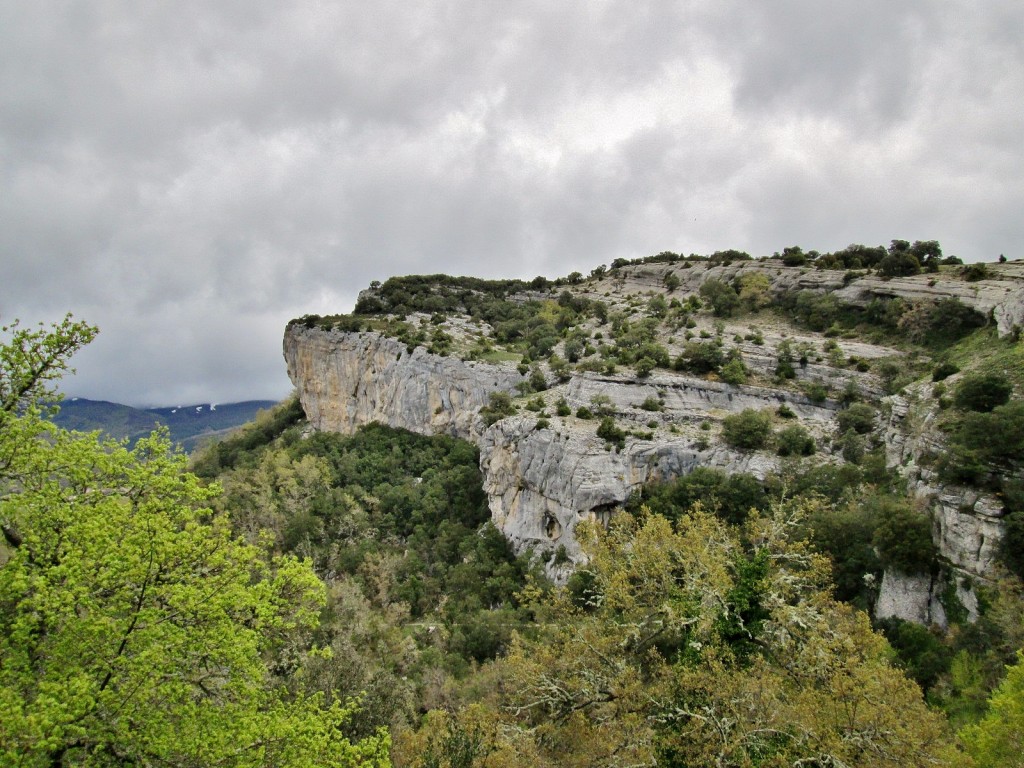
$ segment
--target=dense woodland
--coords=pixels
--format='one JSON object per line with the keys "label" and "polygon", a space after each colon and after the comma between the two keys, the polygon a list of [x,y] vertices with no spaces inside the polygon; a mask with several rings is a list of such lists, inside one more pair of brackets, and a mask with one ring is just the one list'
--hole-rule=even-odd
{"label": "dense woodland", "polygon": [[[674,323],[683,332],[694,315],[771,312],[807,327],[864,335],[895,332],[920,355],[886,380],[895,392],[909,376],[942,379],[966,371],[940,398],[950,451],[935,460],[946,478],[999,492],[1008,523],[1000,579],[978,587],[982,615],[971,623],[951,587],[943,602],[952,622],[947,632],[895,620],[872,625],[867,613],[883,569],[939,573],[930,527],[873,439],[878,407],[848,392],[835,438],[844,462],[819,461],[818,446],[786,412],[742,412],[723,423],[723,439],[740,449],[770,449],[785,457],[782,471],[763,479],[706,468],[639,493],[607,525],[582,529],[588,561],[560,588],[547,580],[542,557],[515,553],[490,521],[474,446],[370,425],[351,436],[309,432],[295,398],[187,461],[159,433],[133,448],[56,428],[45,417],[52,386],[96,329],[69,318],[47,329],[5,328],[0,379],[0,763],[15,765],[394,765],[420,768],[478,766],[1017,766],[1024,727],[1024,492],[1021,487],[1024,410],[1013,395],[1022,391],[1019,341],[1003,339],[961,306],[848,308],[812,295],[765,298],[752,286],[714,286],[701,297],[646,302],[627,317],[562,289],[585,280],[578,272],[558,284],[399,277],[375,287],[353,315],[297,321],[346,328],[385,327],[412,343],[482,358],[512,349],[526,371],[572,366],[668,367],[729,380],[727,339],[695,337],[676,360],[662,351],[651,328]],[[783,253],[831,269],[882,269],[886,259],[951,270],[936,243],[894,244],[887,250],[852,246],[839,254]],[[402,318],[411,311],[478,316],[496,329],[497,341],[468,350]],[[529,405],[551,382],[542,372],[518,399],[492,402],[493,418]],[[597,402],[590,416],[611,442],[627,436]],[[806,350],[782,350],[774,378],[784,384]],[[604,328],[601,339],[580,333],[585,319]]]}

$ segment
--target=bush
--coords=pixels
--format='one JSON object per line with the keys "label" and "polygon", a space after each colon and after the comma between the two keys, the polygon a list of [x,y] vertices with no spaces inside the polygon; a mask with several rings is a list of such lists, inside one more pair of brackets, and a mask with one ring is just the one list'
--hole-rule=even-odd
{"label": "bush", "polygon": [[891,253],[882,259],[878,265],[878,273],[882,276],[888,277],[907,276],[918,275],[921,271],[920,263],[916,257],[911,254],[905,252],[903,253]]}
{"label": "bush", "polygon": [[932,382],[939,382],[960,371],[959,367],[953,363],[949,362],[943,362],[934,369],[932,375]]}
{"label": "bush", "polygon": [[572,363],[576,363],[583,356],[585,349],[585,340],[577,336],[574,336],[566,341],[564,347],[565,358]]}
{"label": "bush", "polygon": [[845,461],[855,465],[860,464],[864,457],[866,447],[864,438],[851,429],[843,433],[839,444],[842,456]]}
{"label": "bush", "polygon": [[539,412],[545,408],[545,401],[539,395],[526,402],[525,408],[530,411]]}
{"label": "bush", "polygon": [[958,407],[972,411],[986,413],[1008,402],[1013,391],[1012,386],[1006,378],[999,374],[970,374],[965,376],[958,385],[954,397],[954,402]]}
{"label": "bush", "polygon": [[874,429],[876,413],[874,408],[864,403],[854,403],[838,413],[836,417],[839,427],[839,431],[844,434],[850,430],[861,435],[870,433]]}
{"label": "bush", "polygon": [[989,274],[987,266],[982,263],[976,263],[964,267],[960,272],[966,282],[976,282],[988,278]]}
{"label": "bush", "polygon": [[792,305],[791,312],[797,322],[812,330],[823,332],[839,319],[842,309],[840,302],[835,296],[829,293],[821,294],[808,290],[803,290],[787,298],[785,303]]}
{"label": "bush", "polygon": [[769,501],[762,482],[752,475],[745,473],[727,474],[719,469],[701,466],[696,468],[690,473],[671,482],[649,486],[630,500],[626,507],[629,512],[638,513],[643,505],[652,512],[674,520],[685,513],[698,501],[708,510],[732,524],[742,524],[752,509],[762,511],[768,508]]}
{"label": "bush", "polygon": [[795,369],[791,361],[783,359],[778,361],[775,371],[775,375],[781,380],[792,379],[796,377]]}
{"label": "bush", "polygon": [[783,248],[783,253],[781,258],[784,265],[791,267],[803,266],[807,261],[807,255],[803,252],[801,247],[797,246]]}
{"label": "bush", "polygon": [[655,361],[650,358],[645,356],[636,361],[634,365],[634,368],[637,378],[647,378],[656,367]]}
{"label": "bush", "polygon": [[1010,571],[1020,578],[1024,579],[1024,511],[1016,511],[1004,517],[1004,536],[1001,542],[1000,555],[1002,561]]}
{"label": "bush", "polygon": [[662,411],[664,407],[660,399],[654,396],[648,396],[639,407],[646,411],[653,412]]}
{"label": "bush", "polygon": [[[822,506],[815,511],[809,520],[811,539],[817,549],[828,555],[832,563],[835,598],[867,610],[875,596],[863,577],[870,574],[877,578],[881,575],[882,567],[872,543],[875,521],[869,510],[863,504],[856,502]],[[850,481],[856,479],[838,471],[840,468],[825,465],[802,475],[801,479],[809,482],[804,491],[813,491],[820,488],[834,499],[850,487]]]}
{"label": "bush", "polygon": [[927,514],[914,509],[905,501],[895,499],[883,498],[876,500],[874,511],[877,522],[873,541],[884,567],[895,569],[908,574],[921,574],[930,572],[935,562],[937,552],[931,536],[931,523]]}
{"label": "bush", "polygon": [[699,374],[717,372],[725,361],[725,355],[720,345],[713,341],[705,341],[701,342],[688,342],[675,363],[674,369]]}
{"label": "bush", "polygon": [[793,424],[780,431],[776,437],[777,452],[779,456],[809,456],[814,454],[816,449],[815,441],[801,425]]}
{"label": "bush", "polygon": [[782,403],[778,408],[776,412],[779,417],[785,419],[792,419],[797,417],[795,413],[786,403]]}
{"label": "bush", "polygon": [[827,386],[819,382],[812,382],[805,385],[804,390],[807,397],[813,402],[819,404],[825,402],[829,394],[829,390]]}
{"label": "bush", "polygon": [[740,385],[745,383],[747,379],[747,371],[741,356],[737,354],[731,357],[727,363],[722,367],[721,372],[722,380],[731,385]]}
{"label": "bush", "polygon": [[901,666],[922,688],[925,693],[949,670],[952,659],[952,651],[932,632],[922,625],[894,618],[880,621],[880,628],[897,654]]}
{"label": "bush", "polygon": [[701,286],[699,291],[700,295],[710,303],[714,314],[719,317],[729,317],[741,305],[739,296],[733,287],[727,283],[716,278],[712,278],[705,281]]}
{"label": "bush", "polygon": [[745,450],[756,450],[765,447],[771,434],[772,428],[772,419],[768,413],[750,409],[745,409],[739,413],[728,416],[723,420],[723,436],[726,442],[733,447]]}
{"label": "bush", "polygon": [[953,430],[947,451],[938,465],[940,474],[947,482],[980,483],[994,470],[1003,470],[995,476],[1001,488],[1008,488],[1010,483],[1004,476],[1017,470],[1024,459],[1024,402],[1015,402],[996,407],[991,413],[967,412]]}
{"label": "bush", "polygon": [[490,396],[488,405],[481,408],[480,413],[483,417],[485,422],[488,426],[492,425],[498,421],[515,413],[516,409],[512,402],[509,394],[504,392],[493,392]]}
{"label": "bush", "polygon": [[597,436],[603,439],[608,443],[615,445],[621,449],[625,443],[626,433],[621,429],[617,427],[613,418],[608,415],[601,420],[597,430]]}

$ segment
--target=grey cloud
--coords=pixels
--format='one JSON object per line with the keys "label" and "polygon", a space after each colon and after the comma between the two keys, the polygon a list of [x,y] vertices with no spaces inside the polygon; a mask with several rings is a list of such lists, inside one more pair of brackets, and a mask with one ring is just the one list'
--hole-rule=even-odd
{"label": "grey cloud", "polygon": [[883,243],[894,237],[935,238],[967,259],[1011,252],[1021,235],[1024,44],[1019,38],[1023,12],[1016,3],[749,3],[664,0],[649,3],[517,0],[493,6],[470,2],[287,3],[265,0],[137,4],[126,0],[89,3],[44,1],[0,6],[0,315],[46,320],[69,309],[101,326],[101,337],[82,357],[73,387],[85,394],[149,403],[282,395],[288,390],[278,348],[285,320],[305,313],[346,311],[368,281],[417,271],[506,276],[555,275],[665,249],[704,252],[736,246],[759,256],[792,244],[825,250],[854,242]]}

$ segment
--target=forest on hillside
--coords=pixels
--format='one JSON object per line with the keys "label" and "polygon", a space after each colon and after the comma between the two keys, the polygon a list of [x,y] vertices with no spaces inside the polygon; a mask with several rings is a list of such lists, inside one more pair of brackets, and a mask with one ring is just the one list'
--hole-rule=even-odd
{"label": "forest on hillside", "polygon": [[[951,447],[940,471],[1001,494],[1009,520],[999,579],[977,587],[980,616],[971,622],[951,589],[944,599],[951,626],[945,631],[893,619],[873,624],[866,612],[883,569],[933,574],[938,557],[927,521],[871,436],[877,408],[852,396],[839,412],[842,462],[824,462],[787,413],[740,413],[722,429],[739,446],[760,440],[787,460],[767,478],[703,468],[670,482],[646,487],[604,526],[594,523],[576,529],[588,560],[562,586],[548,581],[545,568],[561,554],[518,554],[491,523],[475,446],[448,436],[426,437],[372,423],[351,436],[310,432],[297,399],[290,399],[188,461],[159,432],[133,447],[58,428],[46,417],[54,384],[96,329],[69,317],[47,329],[8,328],[0,366],[0,759],[11,765],[390,765],[424,768],[483,766],[992,766],[1017,764],[1024,718],[1024,591],[1021,584],[1020,424],[1019,381],[995,374],[1019,356],[1018,341],[995,339],[992,329],[976,322],[906,340],[926,347],[935,381],[971,369],[941,396]],[[536,360],[538,318],[562,349],[598,304],[563,299],[521,318],[504,284],[467,293],[509,331],[508,340]],[[664,323],[675,308],[646,304],[607,332],[617,365],[632,365],[656,349],[636,335],[647,317]],[[801,321],[801,312],[834,311],[826,325],[864,334],[887,319],[809,304],[771,307]],[[700,375],[721,375],[729,361],[711,335],[693,340],[683,364]],[[505,408],[547,407],[544,374]],[[328,323],[403,322],[358,314]],[[680,311],[715,313],[713,295]],[[431,333],[428,326],[398,326],[399,332]]]}

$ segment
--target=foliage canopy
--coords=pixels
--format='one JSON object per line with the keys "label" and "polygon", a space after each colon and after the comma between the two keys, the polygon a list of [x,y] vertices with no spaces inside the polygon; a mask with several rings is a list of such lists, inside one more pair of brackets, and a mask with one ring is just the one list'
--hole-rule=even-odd
{"label": "foliage canopy", "polygon": [[234,538],[227,519],[206,507],[216,493],[184,470],[185,458],[173,452],[165,435],[155,434],[132,449],[90,434],[68,433],[41,419],[39,403],[54,372],[65,371],[67,356],[91,338],[95,330],[68,319],[46,331],[18,332],[0,348],[5,407],[0,412],[0,518],[7,549],[0,576],[0,763],[32,766],[153,764],[170,765],[387,765],[389,738],[383,731],[354,743],[343,735],[355,705],[294,687],[287,692],[271,666],[301,676],[302,659],[317,653],[308,642],[324,599],[323,585],[305,562],[289,556],[272,557],[263,547]]}

